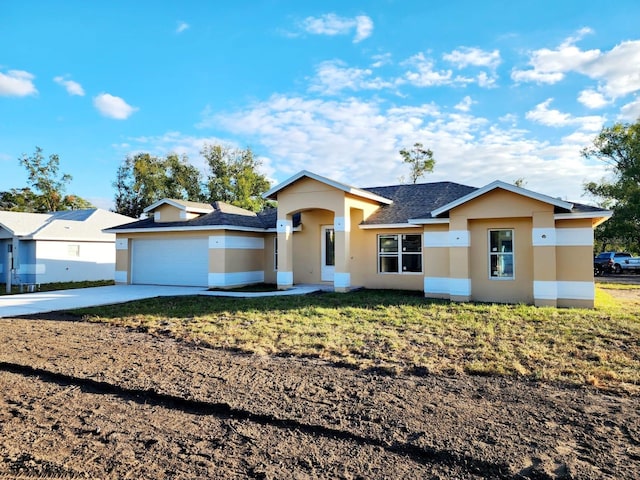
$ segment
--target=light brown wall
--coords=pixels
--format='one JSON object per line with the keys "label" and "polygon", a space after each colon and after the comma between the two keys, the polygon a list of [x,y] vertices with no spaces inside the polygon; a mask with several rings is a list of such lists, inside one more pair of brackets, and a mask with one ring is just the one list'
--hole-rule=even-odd
{"label": "light brown wall", "polygon": [[224,273],[260,271],[264,271],[264,251],[256,249],[225,249],[225,266]]}
{"label": "light brown wall", "polygon": [[[422,234],[422,228],[407,228],[405,229],[383,229],[378,230],[364,229],[352,238],[351,253],[358,256],[359,262],[352,261],[352,285],[369,288],[394,289],[417,290],[422,291],[424,287],[424,275],[419,273],[413,274],[378,274],[378,257],[377,234]],[[425,260],[423,248],[423,266]]]}
{"label": "light brown wall", "polygon": [[[473,220],[469,222],[471,235],[470,262],[470,269],[472,284],[471,300],[507,303],[533,303],[533,285],[532,228],[532,220],[525,218],[503,218],[505,219]],[[489,268],[488,231],[492,229],[514,229],[514,268],[515,276],[514,280],[504,280],[490,279]]]}
{"label": "light brown wall", "polygon": [[456,216],[461,216],[470,219],[503,218],[532,217],[535,212],[553,212],[554,206],[500,189],[496,189],[462,205],[457,207],[451,211],[451,217]]}
{"label": "light brown wall", "polygon": [[184,220],[180,218],[180,214],[181,210],[171,205],[165,204],[155,209],[152,214],[158,213],[160,217],[160,222],[172,222],[180,221]]}
{"label": "light brown wall", "polygon": [[344,209],[344,192],[338,190],[326,184],[307,178],[303,178],[289,186],[278,194],[278,208],[279,218],[283,214],[288,214],[307,209],[319,209],[330,210],[337,213],[337,215],[342,216]]}
{"label": "light brown wall", "polygon": [[129,271],[129,249],[125,250],[116,250],[116,256],[115,271]]}
{"label": "light brown wall", "polygon": [[273,234],[266,234],[265,237],[265,246],[263,254],[264,273],[265,283],[273,284],[277,283],[277,272],[275,268],[274,259],[274,241],[277,235]]}
{"label": "light brown wall", "polygon": [[[556,247],[557,281],[570,281],[593,282],[593,245],[588,246],[560,246]],[[560,220],[556,221],[556,227],[558,231],[564,228],[583,228],[592,229],[592,219],[576,219],[574,220]]]}
{"label": "light brown wall", "polygon": [[321,283],[321,227],[326,226],[333,225],[334,221],[334,213],[324,210],[312,210],[303,212],[301,218],[302,230],[293,234],[293,254],[294,276],[294,283]]}
{"label": "light brown wall", "polygon": [[446,247],[433,247],[429,248],[423,248],[424,260],[425,276],[430,277],[449,277],[450,255],[449,257],[450,249]]}
{"label": "light brown wall", "polygon": [[557,277],[557,281],[593,281],[593,247],[589,246],[561,246],[556,247]]}

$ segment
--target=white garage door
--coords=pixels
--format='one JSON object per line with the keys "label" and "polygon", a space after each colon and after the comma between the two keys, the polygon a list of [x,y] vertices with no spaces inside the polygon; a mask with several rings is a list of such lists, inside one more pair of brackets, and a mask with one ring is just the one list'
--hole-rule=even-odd
{"label": "white garage door", "polygon": [[139,284],[174,285],[185,286],[208,286],[208,237],[203,238],[165,239],[134,239],[132,245],[132,283]]}

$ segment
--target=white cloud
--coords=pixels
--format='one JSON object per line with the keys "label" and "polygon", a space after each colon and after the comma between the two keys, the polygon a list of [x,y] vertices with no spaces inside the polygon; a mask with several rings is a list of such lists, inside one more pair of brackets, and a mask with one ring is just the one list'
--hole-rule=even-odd
{"label": "white cloud", "polygon": [[374,27],[373,21],[367,16],[362,15],[355,18],[356,22],[356,35],[354,38],[354,43],[358,43],[372,35]]}
{"label": "white cloud", "polygon": [[191,26],[187,23],[183,21],[179,21],[177,27],[175,31],[175,33],[179,34],[189,29],[190,27]]}
{"label": "white cloud", "polygon": [[636,97],[633,101],[623,106],[621,109],[619,117],[622,121],[631,122],[635,122],[640,121],[640,97]]}
{"label": "white cloud", "polygon": [[580,156],[580,151],[592,137],[582,129],[585,122],[563,117],[558,121],[578,128],[556,142],[535,140],[528,132],[514,126],[517,119],[511,116],[498,123],[492,123],[484,118],[464,113],[444,113],[434,104],[414,106],[388,106],[381,100],[366,101],[354,98],[338,101],[276,95],[266,101],[257,103],[244,110],[217,116],[217,122],[236,135],[249,136],[271,160],[273,166],[277,165],[277,180],[281,181],[303,168],[360,187],[396,183],[399,177],[408,173],[397,152],[403,147],[420,142],[432,149],[437,162],[434,173],[427,176],[426,181],[451,181],[480,186],[497,179],[510,182],[523,176],[529,188],[553,196],[580,200],[584,180],[599,180],[606,172],[603,165],[588,162]]}
{"label": "white cloud", "polygon": [[319,35],[333,36],[350,34],[355,29],[355,34],[353,42],[357,43],[367,38],[372,34],[374,26],[373,22],[370,17],[362,15],[351,18],[338,16],[334,12],[317,17],[307,17],[301,24],[301,28],[308,33]]}
{"label": "white cloud", "polygon": [[475,102],[471,98],[470,96],[465,96],[458,104],[454,106],[454,108],[460,111],[465,112],[469,112],[471,108],[471,107]]}
{"label": "white cloud", "polygon": [[122,98],[105,93],[101,93],[93,99],[94,105],[103,116],[110,118],[121,120],[129,118],[132,114],[138,110],[138,108],[131,106],[125,102]]}
{"label": "white cloud", "polygon": [[435,70],[434,60],[427,58],[423,53],[419,53],[408,59],[405,64],[413,66],[416,70],[406,72],[405,77],[407,81],[413,85],[421,87],[426,87],[451,84],[454,83],[452,70]]}
{"label": "white cloud", "polygon": [[501,60],[500,54],[498,50],[486,51],[473,47],[461,47],[443,55],[443,59],[457,66],[457,68],[464,68],[468,66],[486,67],[491,69],[495,69],[500,64]]}
{"label": "white cloud", "polygon": [[603,95],[612,99],[618,98],[634,92],[640,91],[640,71],[637,67],[640,62],[640,40],[622,42],[605,53],[597,49],[589,50],[582,50],[574,45],[584,34],[591,33],[590,29],[586,28],[579,31],[578,35],[569,37],[557,48],[553,50],[545,48],[532,52],[529,63],[532,68],[525,70],[513,69],[511,77],[516,82],[556,83],[564,79],[565,75],[570,72],[577,72],[601,83],[597,90]]}
{"label": "white cloud", "polygon": [[591,116],[575,117],[555,109],[548,109],[553,99],[549,97],[546,101],[539,104],[532,110],[528,111],[525,116],[529,120],[546,126],[555,127],[577,126],[579,129],[589,131],[596,131],[600,129],[606,118],[599,116]]}
{"label": "white cloud", "polygon": [[5,74],[0,71],[0,96],[15,96],[20,97],[37,94],[38,92],[33,83],[34,75],[28,72],[20,70],[10,70]]}
{"label": "white cloud", "polygon": [[379,68],[390,63],[391,63],[391,59],[392,55],[390,53],[387,53],[383,54],[375,55],[371,58],[375,61],[371,65],[372,68]]}
{"label": "white cloud", "polygon": [[535,70],[513,70],[511,76],[511,77],[516,83],[525,82],[533,82],[541,84],[554,84],[560,81],[564,78],[564,74],[559,72],[542,72]]}
{"label": "white cloud", "polygon": [[608,105],[612,102],[606,98],[603,94],[592,89],[587,89],[580,92],[578,97],[578,101],[582,104],[589,108],[593,109],[597,109]]}
{"label": "white cloud", "polygon": [[393,83],[381,79],[377,77],[372,78],[372,69],[348,68],[344,62],[338,60],[322,62],[316,69],[316,75],[313,79],[309,88],[310,91],[323,93],[329,95],[338,93],[343,90],[348,89],[353,91],[366,90],[378,90],[393,87]]}
{"label": "white cloud", "polygon": [[53,80],[58,84],[64,87],[69,95],[84,96],[85,92],[82,86],[78,83],[72,80],[68,80],[61,76],[56,76]]}

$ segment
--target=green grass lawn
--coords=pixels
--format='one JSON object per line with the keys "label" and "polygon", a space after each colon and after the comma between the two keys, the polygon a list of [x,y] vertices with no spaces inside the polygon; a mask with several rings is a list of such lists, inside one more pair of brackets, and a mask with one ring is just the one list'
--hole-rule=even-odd
{"label": "green grass lawn", "polygon": [[342,294],[326,293],[313,295],[246,299],[201,296],[160,298],[76,311],[87,320],[124,326],[198,342],[211,346],[258,354],[315,357],[361,369],[374,368],[395,372],[464,373],[483,375],[510,375],[640,393],[640,302],[614,300],[605,290],[597,289],[597,308],[593,310],[544,308],[523,305],[463,304],[424,299],[421,294],[409,292],[365,290]]}

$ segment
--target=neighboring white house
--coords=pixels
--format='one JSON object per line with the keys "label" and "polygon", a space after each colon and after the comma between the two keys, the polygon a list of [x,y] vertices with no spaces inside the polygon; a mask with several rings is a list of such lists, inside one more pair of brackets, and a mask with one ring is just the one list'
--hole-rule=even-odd
{"label": "neighboring white house", "polygon": [[135,220],[129,217],[101,209],[61,211],[46,214],[0,211],[0,283],[23,284],[35,284],[57,282],[113,279],[115,272],[115,234],[102,233],[103,229],[117,226]]}

